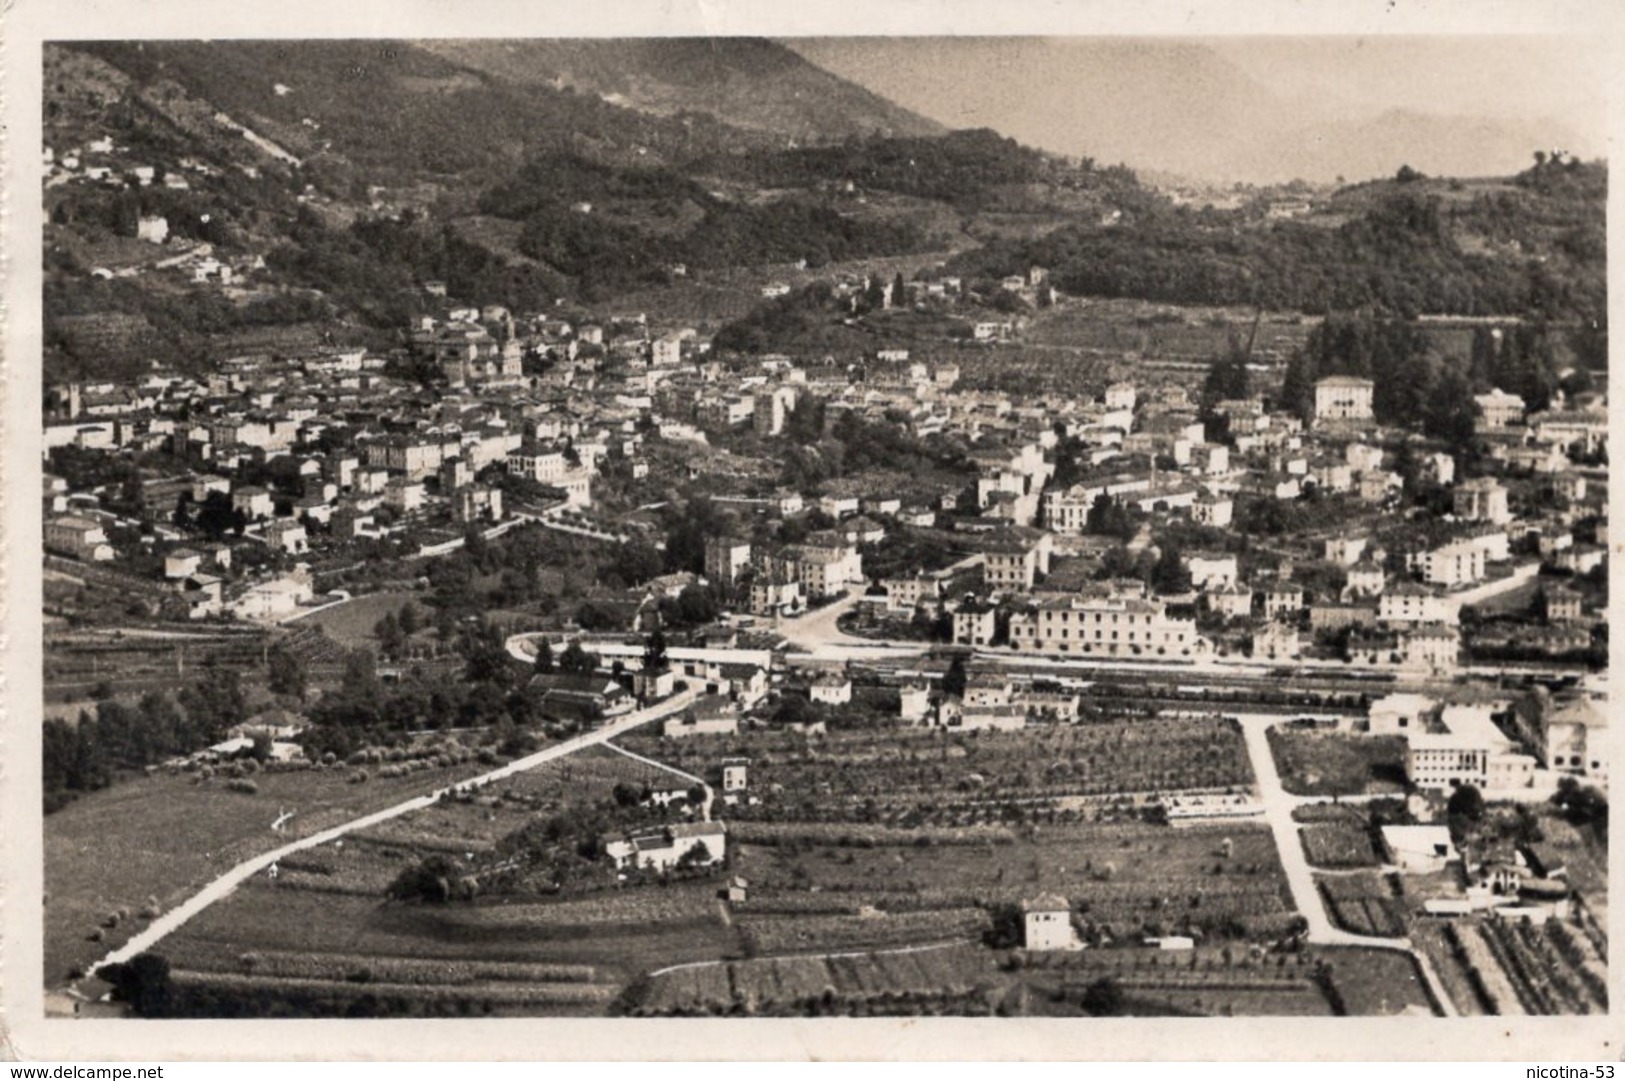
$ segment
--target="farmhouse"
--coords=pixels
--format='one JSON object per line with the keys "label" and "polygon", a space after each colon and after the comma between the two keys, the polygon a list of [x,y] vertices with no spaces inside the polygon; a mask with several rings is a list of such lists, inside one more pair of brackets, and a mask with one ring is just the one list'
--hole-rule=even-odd
{"label": "farmhouse", "polygon": [[810,697],[813,702],[829,705],[842,705],[850,703],[852,696],[852,684],[850,679],[844,675],[828,674],[815,679],[810,686]]}
{"label": "farmhouse", "polygon": [[726,859],[726,830],[721,822],[699,822],[695,823],[675,823],[657,832],[606,840],[602,849],[612,860],[616,870],[634,869],[666,872],[681,865],[702,867],[720,864]]}
{"label": "farmhouse", "polygon": [[1072,948],[1073,940],[1070,905],[1065,899],[1053,894],[1044,894],[1022,903],[1023,923],[1023,944],[1027,950],[1059,950]]}

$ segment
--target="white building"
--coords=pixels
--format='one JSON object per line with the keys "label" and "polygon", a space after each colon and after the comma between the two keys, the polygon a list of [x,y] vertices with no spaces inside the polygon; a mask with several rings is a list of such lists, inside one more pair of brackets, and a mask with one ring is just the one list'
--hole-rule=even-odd
{"label": "white building", "polygon": [[639,869],[663,872],[670,870],[685,860],[696,866],[709,866],[721,863],[726,859],[726,830],[721,822],[683,822],[670,825],[658,832],[608,840],[602,848],[618,869]]}
{"label": "white building", "polygon": [[1104,655],[1193,656],[1206,652],[1207,642],[1198,634],[1194,621],[1169,618],[1162,603],[1154,599],[1065,597],[1041,601],[1035,611],[1013,615],[1010,621],[1010,648],[1023,652]]}
{"label": "white building", "polygon": [[1374,384],[1371,380],[1353,376],[1338,375],[1325,378],[1317,382],[1314,389],[1315,399],[1314,408],[1316,420],[1370,420],[1374,416],[1372,407]]}
{"label": "white building", "polygon": [[1045,894],[1023,903],[1023,945],[1028,951],[1070,949],[1073,944],[1070,904],[1064,899],[1054,894]]}

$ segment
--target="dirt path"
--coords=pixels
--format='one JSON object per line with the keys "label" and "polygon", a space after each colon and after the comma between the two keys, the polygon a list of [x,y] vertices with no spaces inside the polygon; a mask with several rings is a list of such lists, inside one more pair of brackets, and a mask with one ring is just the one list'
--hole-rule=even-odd
{"label": "dirt path", "polygon": [[453,788],[480,787],[603,743],[642,724],[682,711],[699,693],[692,690],[610,722],[593,731],[552,746],[488,772],[309,836],[242,862],[228,870],[184,902],[153,920],[147,927],[89,969],[90,975],[107,964],[120,963],[147,951],[212,904],[230,895],[236,888],[250,878],[296,852],[310,849],[400,816],[430,806]]}
{"label": "dirt path", "polygon": [[[865,957],[902,955],[932,951],[976,943],[974,939],[962,938],[928,944],[888,949],[851,951],[847,952],[779,955],[752,958],[749,960],[828,960]],[[738,962],[726,960],[710,960],[678,964],[654,971],[648,975],[652,978],[678,971],[714,967]]]}
{"label": "dirt path", "polygon": [[704,797],[701,809],[701,821],[711,821],[711,814],[714,798],[714,791],[702,778],[678,769],[669,765],[632,752],[611,742],[606,742],[602,745],[607,749],[642,763],[669,773],[698,785],[704,790]]}

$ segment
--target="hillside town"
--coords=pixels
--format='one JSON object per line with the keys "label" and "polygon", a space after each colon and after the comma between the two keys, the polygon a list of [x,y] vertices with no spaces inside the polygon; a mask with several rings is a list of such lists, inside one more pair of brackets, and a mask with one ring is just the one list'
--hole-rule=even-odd
{"label": "hillside town", "polygon": [[[296,183],[325,120],[271,127],[193,108],[188,132],[229,133],[233,160],[110,132],[56,139],[44,152],[52,285],[114,302],[52,317],[42,428],[46,836],[48,1009],[62,1016],[1542,1015],[1606,1013],[1609,574],[1606,327],[1570,311],[1500,311],[1491,291],[1460,304],[1348,305],[1169,298],[1161,284],[1127,292],[1063,240],[1032,255],[1020,228],[932,251],[922,234],[884,254],[826,246],[853,220],[893,213],[917,181],[878,181],[899,153],[880,136],[874,163],[813,184],[820,215],[770,220],[771,156],[682,178],[584,160],[522,227],[497,211],[551,181],[546,160],[462,217],[403,183]],[[638,258],[590,265],[546,304],[514,303],[515,279],[630,234],[646,185],[739,230],[808,249],[739,263],[647,238]],[[1232,193],[1248,224],[1297,257],[1358,213],[1409,236],[1445,228],[1405,168],[1378,191]],[[1038,175],[1101,251],[1164,212],[1216,229],[1187,192],[1162,207],[1127,172],[1044,159]],[[224,182],[287,187],[290,243],[222,229],[188,201]],[[1501,190],[1590,199],[1587,165],[1546,151]],[[88,864],[115,864],[136,831],[151,863],[92,884]],[[518,256],[495,273],[452,223]],[[458,277],[421,274],[412,254],[433,244]],[[409,281],[404,292],[365,292],[385,268]],[[964,175],[1002,174],[975,155]]]}

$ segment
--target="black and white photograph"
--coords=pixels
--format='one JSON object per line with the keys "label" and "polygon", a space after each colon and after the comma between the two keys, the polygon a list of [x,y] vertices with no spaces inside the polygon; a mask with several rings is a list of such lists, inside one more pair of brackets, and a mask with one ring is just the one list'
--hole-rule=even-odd
{"label": "black and white photograph", "polygon": [[[1498,1054],[1463,1033],[1547,1032],[1506,1055],[1601,1054],[1609,1002],[1609,616],[1608,92],[1618,58],[1606,33],[1134,32],[937,25],[918,4],[912,31],[873,33],[855,16],[823,32],[507,32],[500,20],[418,35],[407,17],[355,33],[107,33],[69,23],[37,44],[38,127],[11,128],[8,217],[26,203],[39,231],[10,232],[12,296],[27,282],[38,323],[8,341],[7,596],[13,651],[5,781],[25,784],[35,866],[5,898],[38,921],[19,982],[57,1041],[175,1021],[372,1023],[707,1020],[725,1058],[731,1020],[828,1021],[833,1057],[846,1020],[1049,1024],[1082,1057],[1105,1018],[1174,1031],[1199,1018],[1255,1033],[1416,1022],[1403,1056]],[[1208,1056],[1305,1054],[1231,1045]]]}

